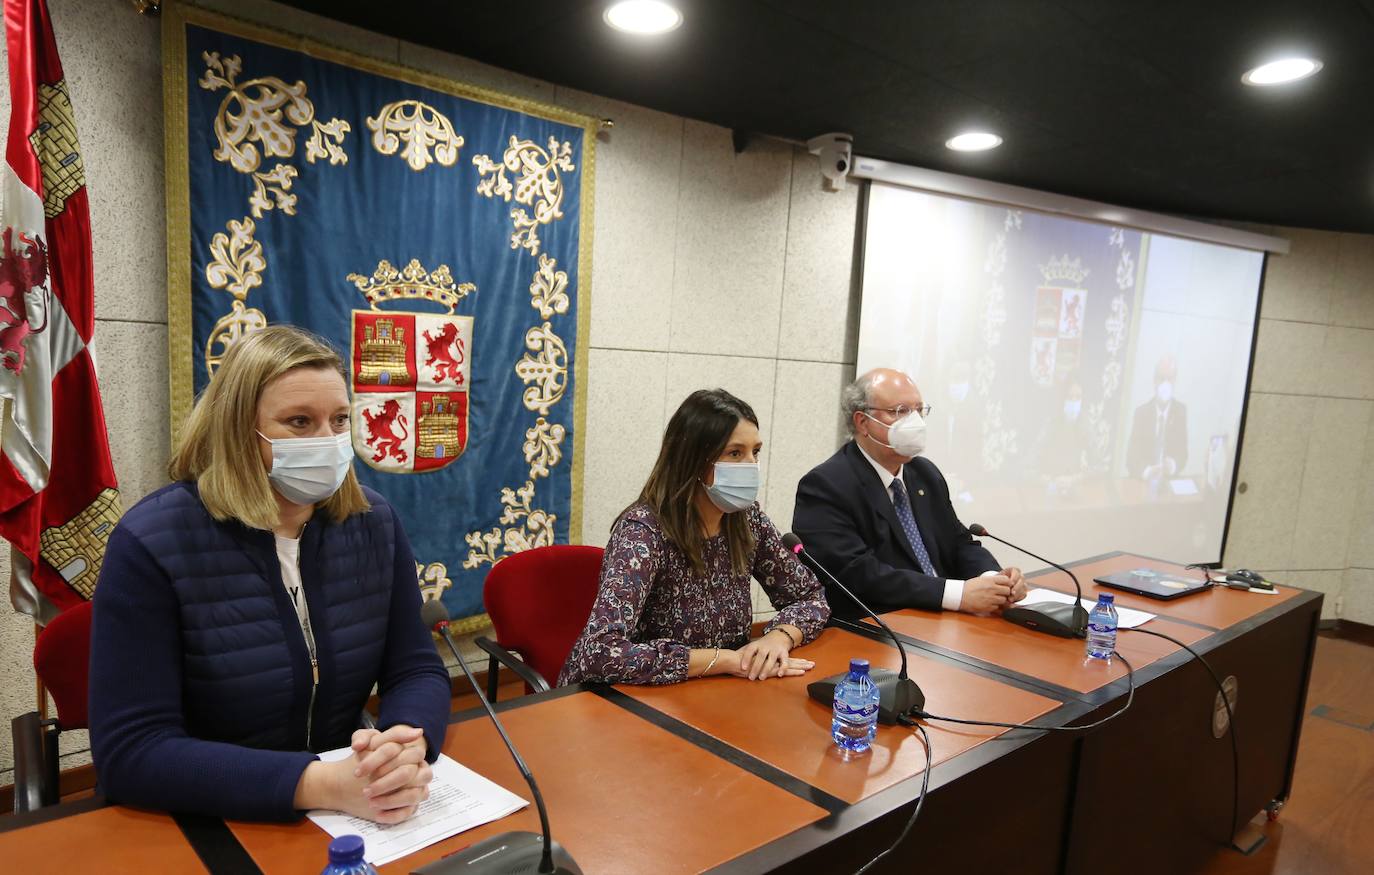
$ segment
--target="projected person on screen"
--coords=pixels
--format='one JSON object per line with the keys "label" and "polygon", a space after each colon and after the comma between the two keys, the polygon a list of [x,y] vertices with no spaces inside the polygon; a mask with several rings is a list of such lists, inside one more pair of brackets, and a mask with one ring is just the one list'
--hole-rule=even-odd
{"label": "projected person on screen", "polygon": [[1052,413],[1053,417],[1041,430],[1037,443],[1036,459],[1040,478],[1051,495],[1071,496],[1087,471],[1090,448],[1089,434],[1082,412],[1084,391],[1080,382],[1072,377],[1062,384],[1057,407]]}
{"label": "projected person on screen", "polygon": [[1176,359],[1170,354],[1160,358],[1156,366],[1154,378],[1155,394],[1135,411],[1127,449],[1127,468],[1130,475],[1149,482],[1177,476],[1187,462],[1187,413],[1185,405],[1173,396],[1178,370]]}
{"label": "projected person on screen", "polygon": [[[916,385],[905,373],[880,368],[864,374],[844,389],[841,406],[853,439],[800,480],[792,525],[812,554],[877,613],[904,608],[959,610],[976,613],[993,612],[1023,598],[1027,587],[1019,568],[1000,568],[991,553],[971,537],[952,509],[947,483],[935,465],[921,456],[925,446],[925,417],[931,413]],[[830,602],[837,617],[858,618],[864,614],[841,592],[830,592]]]}
{"label": "projected person on screen", "polygon": [[[831,614],[816,576],[783,543],[781,535],[758,505],[760,438],[758,419],[749,405],[722,389],[696,391],[685,399],[668,423],[658,457],[638,499],[615,520],[604,556],[598,592],[585,627],[572,648],[560,674],[559,685],[588,681],[645,684],[666,684],[709,675],[727,674],[754,680],[801,675],[813,667],[812,661],[792,656],[792,651],[816,638]],[[757,580],[777,612],[758,638],[750,639],[752,619],[750,578]]]}

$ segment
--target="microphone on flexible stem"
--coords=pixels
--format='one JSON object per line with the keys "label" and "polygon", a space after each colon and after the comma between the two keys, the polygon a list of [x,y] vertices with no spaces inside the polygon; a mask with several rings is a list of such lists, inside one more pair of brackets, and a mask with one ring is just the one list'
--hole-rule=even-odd
{"label": "microphone on flexible stem", "polygon": [[1082,588],[1075,575],[1067,568],[1022,548],[990,533],[980,524],[975,523],[968,526],[968,531],[974,536],[991,538],[1066,573],[1075,584],[1076,598],[1072,605],[1055,602],[1039,602],[1032,604],[1009,605],[1001,611],[1003,619],[1030,629],[1066,638],[1085,638],[1089,613],[1082,607]]}
{"label": "microphone on flexible stem", "polygon": [[441,636],[452,652],[530,789],[540,818],[542,836],[526,831],[504,832],[415,870],[426,875],[463,872],[467,875],[499,875],[534,872],[557,875],[583,875],[569,852],[552,840],[546,807],[534,777],[518,752],[497,715],[470,671],[448,631],[449,613],[440,600],[428,600],[422,605],[421,618],[426,626]]}
{"label": "microphone on flexible stem", "polygon": [[[895,633],[881,618],[812,556],[806,550],[799,537],[793,533],[783,535],[783,544],[795,554],[806,559],[862,610],[874,619],[891,640],[901,658],[901,668],[898,674],[886,669],[870,669],[870,677],[880,691],[879,722],[889,725],[896,724],[901,717],[910,717],[924,708],[925,697],[918,685],[908,677],[907,655]],[[833,704],[835,687],[847,677],[846,672],[809,683],[807,690],[811,697],[828,705]]]}

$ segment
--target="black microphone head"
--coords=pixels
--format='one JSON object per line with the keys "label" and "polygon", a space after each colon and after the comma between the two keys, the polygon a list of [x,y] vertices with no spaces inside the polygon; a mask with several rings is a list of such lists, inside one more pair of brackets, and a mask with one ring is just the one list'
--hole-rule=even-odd
{"label": "black microphone head", "polygon": [[442,623],[449,622],[450,614],[440,599],[423,601],[421,611],[421,619],[427,628],[433,629]]}
{"label": "black microphone head", "polygon": [[782,540],[785,547],[790,551],[795,553],[804,547],[800,538],[795,533],[789,532],[783,535]]}
{"label": "black microphone head", "polygon": [[976,536],[986,536],[988,533],[986,529],[980,524],[974,522],[967,527],[970,533]]}

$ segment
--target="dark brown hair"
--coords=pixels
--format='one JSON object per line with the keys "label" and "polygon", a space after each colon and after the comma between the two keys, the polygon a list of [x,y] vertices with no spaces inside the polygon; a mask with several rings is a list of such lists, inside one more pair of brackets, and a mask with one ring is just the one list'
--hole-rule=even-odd
{"label": "dark brown hair", "polygon": [[[725,449],[733,432],[742,419],[758,426],[757,416],[748,404],[723,389],[696,390],[685,399],[669,421],[658,457],[637,501],[651,507],[667,539],[685,554],[696,574],[705,575],[706,569],[702,555],[706,539],[704,527],[694,500],[699,480]],[[748,525],[747,512],[734,512],[722,516],[721,529],[726,537],[733,569],[737,573],[749,573],[756,544]]]}

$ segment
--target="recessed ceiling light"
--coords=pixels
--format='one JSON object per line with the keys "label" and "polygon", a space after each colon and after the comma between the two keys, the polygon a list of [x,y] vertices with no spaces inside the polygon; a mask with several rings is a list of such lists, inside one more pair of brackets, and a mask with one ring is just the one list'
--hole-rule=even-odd
{"label": "recessed ceiling light", "polygon": [[946,147],[955,151],[983,151],[992,149],[1002,144],[1003,140],[1000,136],[989,132],[964,132],[946,141]]}
{"label": "recessed ceiling light", "polygon": [[622,0],[611,5],[604,11],[604,19],[611,27],[626,32],[639,35],[658,35],[675,29],[683,22],[682,14],[677,8],[661,0]]}
{"label": "recessed ceiling light", "polygon": [[1309,77],[1322,69],[1322,63],[1316,59],[1296,57],[1276,60],[1250,70],[1241,77],[1244,84],[1255,86],[1269,86],[1283,84]]}

